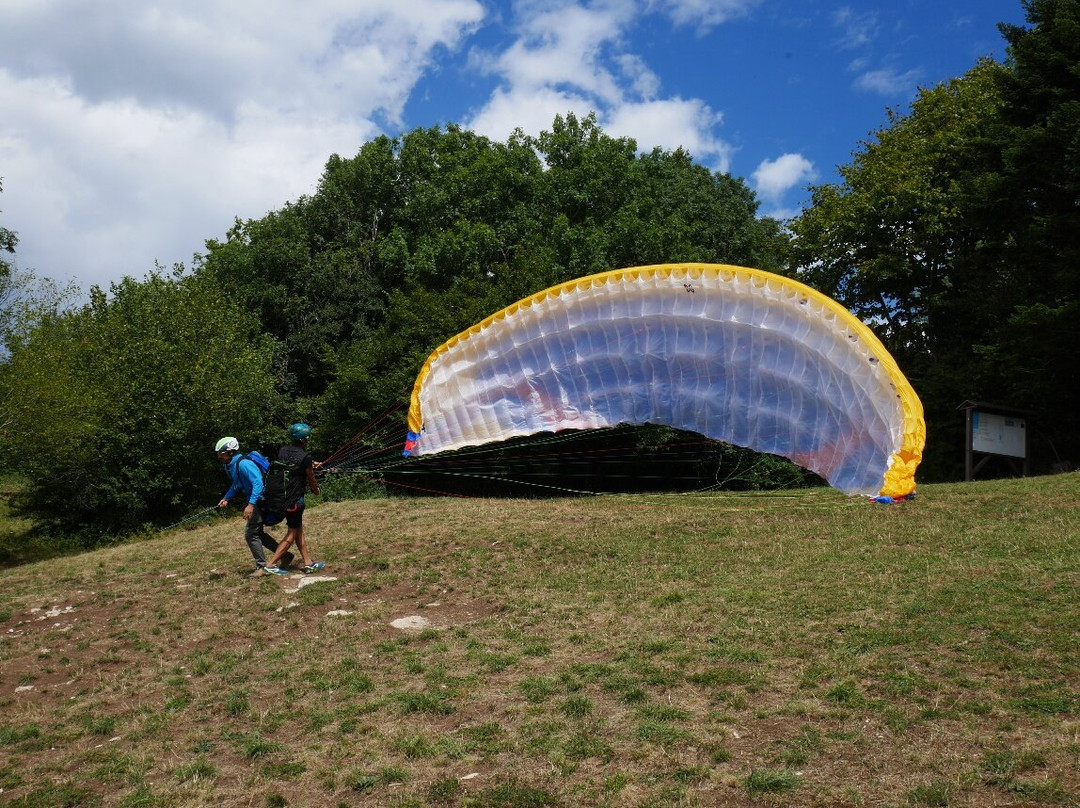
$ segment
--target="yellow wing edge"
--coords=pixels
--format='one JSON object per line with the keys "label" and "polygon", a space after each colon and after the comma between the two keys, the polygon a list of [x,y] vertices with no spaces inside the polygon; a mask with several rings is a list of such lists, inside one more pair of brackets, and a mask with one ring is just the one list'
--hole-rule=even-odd
{"label": "yellow wing edge", "polygon": [[796,280],[762,270],[726,264],[694,263],[672,263],[618,269],[582,277],[547,288],[508,306],[452,337],[434,350],[425,361],[414,383],[408,417],[409,432],[420,434],[423,423],[419,393],[434,362],[457,345],[479,334],[491,325],[552,296],[559,296],[583,287],[649,276],[671,277],[677,275],[699,277],[705,274],[714,274],[729,282],[738,277],[763,286],[771,284],[813,300],[835,315],[845,326],[855,333],[861,342],[886,371],[900,401],[904,419],[901,446],[892,454],[879,496],[901,499],[910,496],[915,490],[915,471],[921,460],[925,439],[925,421],[921,401],[891,355],[870,328],[830,297]]}

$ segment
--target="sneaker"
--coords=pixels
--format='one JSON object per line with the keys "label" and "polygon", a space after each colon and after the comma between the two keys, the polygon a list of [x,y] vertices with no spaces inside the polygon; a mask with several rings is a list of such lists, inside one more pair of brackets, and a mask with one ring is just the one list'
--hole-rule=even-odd
{"label": "sneaker", "polygon": [[295,558],[294,554],[290,551],[285,552],[280,560],[279,567],[286,570],[290,568]]}
{"label": "sneaker", "polygon": [[325,567],[325,563],[321,561],[317,561],[303,567],[303,573],[308,574],[321,570]]}
{"label": "sneaker", "polygon": [[266,575],[267,574],[279,576],[288,576],[289,572],[285,569],[279,567],[269,566],[265,568],[264,567]]}

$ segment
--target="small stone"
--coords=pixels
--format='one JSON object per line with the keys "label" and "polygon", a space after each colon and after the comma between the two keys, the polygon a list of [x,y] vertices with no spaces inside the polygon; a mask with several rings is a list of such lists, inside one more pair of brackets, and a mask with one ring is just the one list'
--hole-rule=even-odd
{"label": "small stone", "polygon": [[405,630],[423,629],[430,625],[430,621],[424,617],[415,615],[399,618],[391,621],[390,625],[395,628]]}

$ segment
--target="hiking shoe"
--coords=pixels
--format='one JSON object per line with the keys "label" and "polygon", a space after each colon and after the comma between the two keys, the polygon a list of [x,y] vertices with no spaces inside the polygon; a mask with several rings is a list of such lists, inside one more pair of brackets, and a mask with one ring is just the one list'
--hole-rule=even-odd
{"label": "hiking shoe", "polygon": [[266,567],[257,567],[255,571],[251,573],[248,577],[253,578],[258,578],[267,576],[269,574]]}
{"label": "hiking shoe", "polygon": [[290,568],[295,558],[294,554],[290,551],[285,552],[280,560],[279,567],[286,570]]}
{"label": "hiking shoe", "polygon": [[321,570],[325,567],[325,563],[321,561],[317,561],[303,567],[303,573],[308,574]]}
{"label": "hiking shoe", "polygon": [[265,573],[272,575],[281,576],[288,576],[289,572],[285,569],[279,567],[269,566],[265,568]]}

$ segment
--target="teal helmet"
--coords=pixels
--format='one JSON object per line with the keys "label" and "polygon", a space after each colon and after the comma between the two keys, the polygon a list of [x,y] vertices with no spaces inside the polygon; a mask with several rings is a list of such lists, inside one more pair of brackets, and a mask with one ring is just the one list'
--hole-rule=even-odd
{"label": "teal helmet", "polygon": [[305,423],[295,423],[289,427],[288,433],[291,439],[297,441],[307,440],[312,435],[312,428]]}

